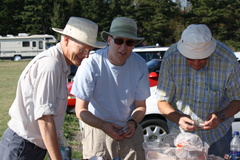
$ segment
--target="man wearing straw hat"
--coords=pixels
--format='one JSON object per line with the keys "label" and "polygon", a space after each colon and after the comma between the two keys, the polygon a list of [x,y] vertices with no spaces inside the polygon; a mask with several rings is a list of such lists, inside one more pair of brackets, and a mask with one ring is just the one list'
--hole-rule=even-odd
{"label": "man wearing straw hat", "polygon": [[235,55],[228,46],[221,42],[215,40],[212,36],[211,32],[207,26],[203,24],[192,24],[184,30],[179,41],[175,45],[171,46],[165,54],[160,70],[157,91],[158,107],[160,111],[168,120],[168,124],[170,131],[177,130],[180,132],[190,132],[199,135],[201,139],[209,144],[209,155],[213,154],[223,158],[224,154],[229,154],[230,150],[230,142],[232,138],[232,130],[231,125],[234,119],[234,115],[240,111],[240,68]]}
{"label": "man wearing straw hat", "polygon": [[141,42],[145,38],[137,37],[137,27],[136,23],[133,19],[124,17],[118,17],[113,20],[109,32],[103,31],[102,34],[102,38],[108,43],[108,47],[97,51],[96,53],[91,55],[88,59],[84,60],[75,77],[71,93],[77,97],[76,102],[76,116],[84,122],[86,123],[83,130],[83,158],[88,159],[94,156],[104,157],[106,159],[112,159],[118,157],[123,159],[140,160],[145,159],[144,152],[142,144],[143,140],[143,132],[141,127],[138,123],[141,121],[145,114],[146,109],[145,100],[150,95],[150,91],[147,66],[145,60],[141,58],[138,54],[132,52],[135,45]]}
{"label": "man wearing straw hat", "polygon": [[1,138],[0,149],[1,160],[17,160],[21,159],[28,160],[43,160],[47,150],[52,160],[61,160],[62,158],[58,144],[57,136],[61,129],[64,120],[67,104],[67,87],[66,89],[67,78],[70,72],[70,65],[80,66],[82,59],[89,57],[89,51],[94,48],[103,48],[105,43],[96,41],[98,29],[98,25],[91,21],[83,18],[75,17],[71,17],[65,26],[64,30],[55,28],[52,29],[62,35],[61,42],[36,56],[27,66],[22,73],[19,79],[17,88],[16,97],[9,111],[11,119],[8,123],[8,127]]}

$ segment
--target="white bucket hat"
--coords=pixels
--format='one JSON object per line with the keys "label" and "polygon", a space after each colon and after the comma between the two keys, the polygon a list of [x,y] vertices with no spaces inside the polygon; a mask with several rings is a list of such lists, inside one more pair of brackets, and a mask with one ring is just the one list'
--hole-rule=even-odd
{"label": "white bucket hat", "polygon": [[188,26],[183,32],[180,39],[177,44],[177,47],[180,53],[184,56],[191,59],[203,59],[209,57],[214,51],[216,47],[216,41],[212,36],[210,29],[204,24],[192,24]]}
{"label": "white bucket hat", "polygon": [[70,17],[70,18],[65,27],[63,31],[63,29],[56,28],[52,28],[54,31],[59,33],[65,35],[69,36],[76,40],[85,44],[91,46],[95,48],[104,48],[106,45],[106,43],[98,41],[97,41],[98,25],[95,23],[89,20],[84,18],[74,17]]}

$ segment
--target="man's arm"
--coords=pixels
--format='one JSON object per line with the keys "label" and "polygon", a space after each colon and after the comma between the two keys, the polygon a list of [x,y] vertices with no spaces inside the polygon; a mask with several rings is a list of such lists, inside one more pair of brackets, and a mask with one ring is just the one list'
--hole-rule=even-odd
{"label": "man's arm", "polygon": [[59,146],[58,147],[58,142],[56,129],[53,117],[53,115],[48,115],[50,116],[44,116],[39,119],[38,118],[38,122],[40,130],[42,137],[42,138],[50,156],[52,160],[61,160],[62,158]]}
{"label": "man's arm", "polygon": [[146,111],[146,105],[145,100],[140,100],[142,101],[138,100],[135,100],[134,104],[135,108],[133,111],[131,117],[132,115],[132,119],[133,119],[138,123],[142,120],[145,115]]}
{"label": "man's arm", "polygon": [[220,111],[220,113],[224,113],[226,119],[231,117],[238,113],[240,110],[240,100],[235,100],[233,101],[224,109]]}
{"label": "man's arm", "polygon": [[209,115],[208,116],[204,124],[205,126],[204,125],[203,129],[212,129],[217,127],[220,123],[224,121],[224,119],[227,119],[233,116],[239,112],[240,110],[240,100],[235,100],[231,102],[227,107],[220,111],[213,113]]}
{"label": "man's arm", "polygon": [[88,110],[88,106],[89,102],[76,97],[75,113],[77,118],[81,120],[87,124],[96,128],[97,128],[101,129],[102,127],[103,120],[102,120],[95,116],[90,112]]}
{"label": "man's arm", "polygon": [[134,109],[131,115],[131,119],[134,119],[129,121],[128,122],[126,126],[128,129],[127,133],[123,135],[125,136],[123,137],[130,138],[134,135],[137,125],[138,124],[139,124],[145,115],[146,111],[146,105],[145,100],[135,100],[134,105],[135,108]]}
{"label": "man's arm", "polygon": [[122,128],[118,126],[114,123],[108,122],[101,119],[92,114],[89,110],[88,112],[88,107],[89,101],[86,101],[76,97],[76,104],[75,109],[76,117],[81,120],[85,123],[93,127],[100,129],[114,139],[118,140],[122,140],[123,138],[123,137],[118,135],[114,129],[117,128],[117,129],[121,129]]}
{"label": "man's arm", "polygon": [[196,129],[197,128],[193,125],[194,123],[194,122],[190,117],[189,115],[182,114],[176,111],[168,102],[164,101],[158,101],[158,108],[162,115],[171,121],[179,125],[183,130],[188,131],[192,131]]}

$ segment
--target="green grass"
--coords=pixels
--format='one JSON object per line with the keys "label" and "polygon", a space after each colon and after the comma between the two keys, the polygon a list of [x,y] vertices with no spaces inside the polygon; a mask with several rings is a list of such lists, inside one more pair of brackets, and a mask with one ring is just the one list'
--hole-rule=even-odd
{"label": "green grass", "polygon": [[[0,111],[1,115],[0,122],[0,138],[7,127],[7,123],[10,119],[9,114],[8,116],[8,111],[15,97],[17,82],[20,75],[23,70],[29,62],[29,60],[16,62],[12,61],[6,61],[0,60]],[[72,149],[72,158],[75,159],[80,159],[82,158],[81,147],[81,143],[78,136],[79,130],[79,124],[77,119],[74,114],[66,114],[65,120],[63,128],[69,145]]]}

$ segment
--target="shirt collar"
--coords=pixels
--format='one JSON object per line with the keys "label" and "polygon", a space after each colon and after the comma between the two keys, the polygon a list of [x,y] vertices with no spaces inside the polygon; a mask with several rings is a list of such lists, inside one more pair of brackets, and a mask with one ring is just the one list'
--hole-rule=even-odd
{"label": "shirt collar", "polygon": [[67,64],[66,60],[63,53],[62,48],[59,42],[58,44],[57,42],[56,46],[57,50],[61,53],[60,56],[62,63],[63,71],[65,72],[69,72],[70,75],[70,66],[68,65]]}

